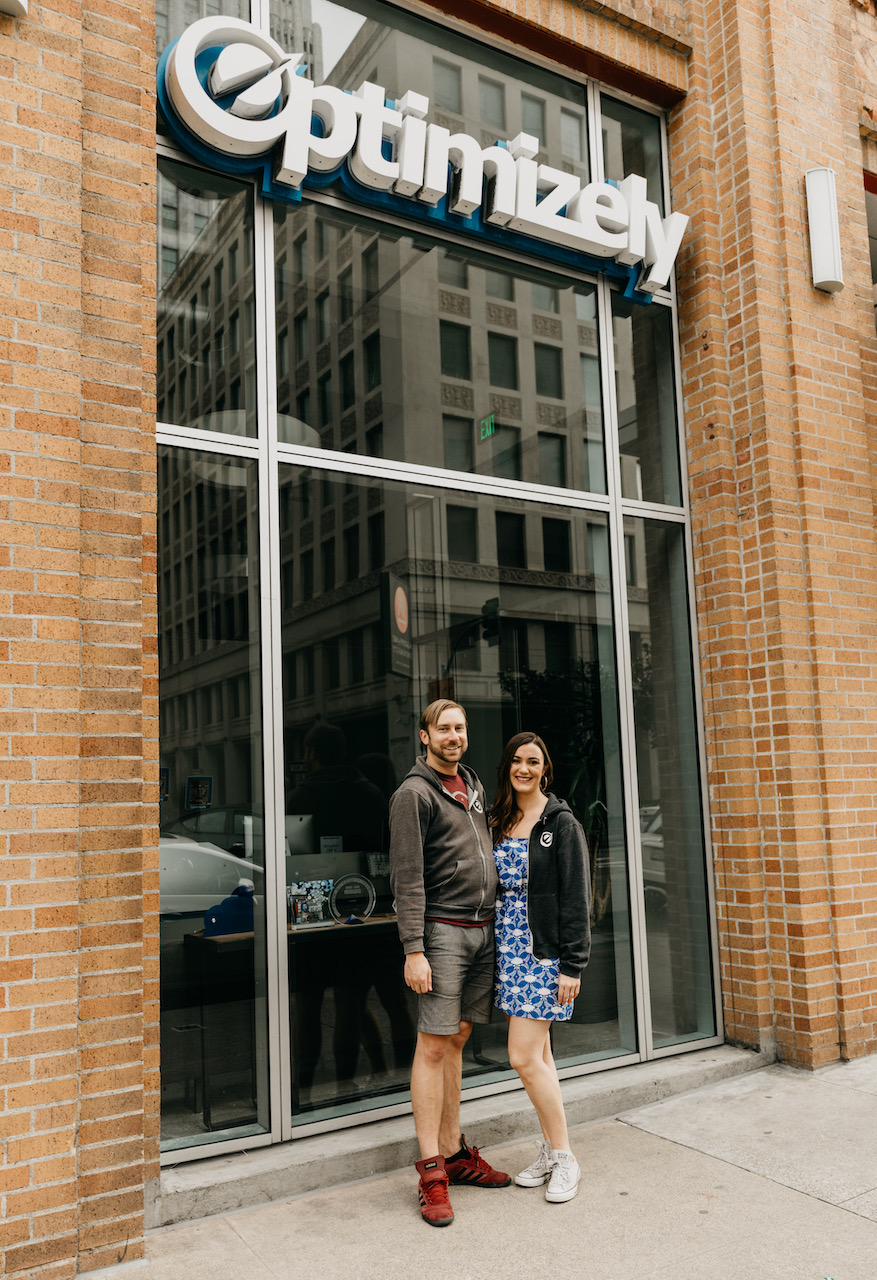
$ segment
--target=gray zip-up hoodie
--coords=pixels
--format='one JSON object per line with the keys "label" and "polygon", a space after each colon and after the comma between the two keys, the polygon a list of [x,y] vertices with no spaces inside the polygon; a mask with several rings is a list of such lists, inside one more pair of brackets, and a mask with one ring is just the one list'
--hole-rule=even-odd
{"label": "gray zip-up hoodie", "polygon": [[457,766],[468,791],[469,810],[447,793],[423,757],[418,759],[390,801],[390,885],[395,898],[399,933],[405,954],[424,951],[424,920],[426,916],[469,924],[484,923],[494,914],[498,882],[486,816],[485,792],[475,772],[464,765]]}

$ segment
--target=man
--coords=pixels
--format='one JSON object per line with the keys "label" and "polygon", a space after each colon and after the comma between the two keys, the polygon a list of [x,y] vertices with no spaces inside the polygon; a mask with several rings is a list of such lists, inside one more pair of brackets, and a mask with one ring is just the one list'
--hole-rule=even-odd
{"label": "man", "polygon": [[319,838],[329,836],[341,837],[344,850],[377,850],[384,847],[387,819],[387,804],[379,790],[356,768],[348,763],[346,737],[338,726],[322,721],[311,727],[304,740],[304,752],[309,771],[304,779],[287,797],[286,814],[312,814],[314,821],[315,852],[319,851]]}
{"label": "man", "polygon": [[475,1022],[490,1022],[494,974],[494,909],[497,881],[483,788],[475,772],[459,763],[468,746],[466,715],[457,703],[444,699],[432,702],[421,715],[420,739],[426,748],[392,798],[390,806],[390,876],[405,959],[404,981],[418,996],[418,1033],[411,1080],[412,1105],[421,1158],[417,1163],[422,1217],[431,1225],[446,1226],[454,1219],[448,1195],[449,1183],[493,1187],[510,1186],[510,1175],[495,1170],[474,1150],[467,1147],[459,1127],[462,1051]]}

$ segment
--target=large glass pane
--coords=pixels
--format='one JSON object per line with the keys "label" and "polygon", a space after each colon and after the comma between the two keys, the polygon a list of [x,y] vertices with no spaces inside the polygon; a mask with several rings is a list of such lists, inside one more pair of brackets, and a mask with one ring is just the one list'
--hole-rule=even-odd
{"label": "large glass pane", "polygon": [[259,610],[258,473],[255,462],[160,447],[158,461],[158,530],[160,765],[160,878],[161,1130],[163,1147],[175,1148],[268,1130],[266,969]]}
{"label": "large glass pane", "polygon": [[219,15],[236,17],[246,20],[250,19],[250,7],[249,0],[155,0],[156,34],[156,54],[160,56],[168,44],[179,36],[188,25],[202,17]]}
{"label": "large glass pane", "polygon": [[661,122],[660,117],[601,94],[604,169],[607,179],[619,181],[631,173],[646,178],[648,198],[664,212],[661,143]]}
{"label": "large glass pane", "polygon": [[[601,494],[606,491],[596,291],[589,283],[575,284],[547,272],[497,267],[496,260],[462,246],[450,257],[445,246],[425,236],[392,233],[306,198],[299,207],[274,206],[277,319],[282,358],[277,363],[278,426],[280,441],[369,454],[369,432],[382,424],[382,457],[542,483],[539,440],[546,427],[565,443],[564,485]],[[519,441],[520,471],[509,470],[508,432]],[[317,267],[306,248],[320,237],[327,245],[326,257]],[[453,444],[448,439],[447,421],[472,423],[468,442],[457,426]],[[321,319],[328,312],[348,319],[326,330]]]}
{"label": "large glass pane", "polygon": [[[468,711],[471,747],[467,757],[492,796],[502,745],[520,727],[542,733],[554,757],[558,793],[568,799],[588,832],[594,893],[594,954],[572,1022],[558,1028],[555,1044],[561,1065],[636,1051],[630,951],[606,518],[533,502],[522,505],[409,485],[327,475],[287,464],[281,470],[286,848],[295,1119],[305,1121],[328,1109],[365,1110],[406,1095],[415,1036],[413,1000],[401,980],[402,961],[388,885],[386,802],[421,750],[417,730],[421,709],[436,696],[457,697]],[[354,529],[356,546],[368,549],[368,564],[313,596],[312,554],[330,538],[350,546]],[[507,1073],[505,1021],[498,1019],[474,1032],[464,1061],[466,1079]],[[315,520],[313,489],[325,498]]]}
{"label": "large glass pane", "polygon": [[251,187],[160,158],[158,168],[157,411],[158,421],[239,436],[256,435],[255,396],[256,350],[254,316],[253,239],[253,200]]}
{"label": "large glass pane", "polygon": [[615,375],[618,410],[622,496],[661,504],[680,505],[682,501],[679,461],[671,311],[662,305],[637,306],[613,293],[612,303],[615,358]]}
{"label": "large glass pane", "polygon": [[454,132],[467,132],[485,146],[512,139],[523,131],[539,136],[540,159],[588,180],[586,93],[582,86],[400,10],[392,10],[370,0],[348,0],[343,4],[328,0],[271,0],[271,33],[289,53],[304,51],[310,79],[352,91],[365,79],[383,86],[386,99],[400,100],[410,89],[429,98],[428,120]]}
{"label": "large glass pane", "polygon": [[656,1048],[715,1034],[708,904],[683,527],[634,518],[625,519],[626,554],[639,797],[653,1031]]}

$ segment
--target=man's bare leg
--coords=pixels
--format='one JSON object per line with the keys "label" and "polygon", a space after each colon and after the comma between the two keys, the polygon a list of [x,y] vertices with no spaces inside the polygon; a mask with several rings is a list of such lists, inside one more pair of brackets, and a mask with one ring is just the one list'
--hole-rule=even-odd
{"label": "man's bare leg", "polygon": [[437,1035],[419,1031],[412,1068],[411,1081],[412,1107],[418,1141],[423,1160],[438,1154],[451,1155],[458,1151],[460,1138],[459,1115],[462,1072],[462,1051],[471,1031],[471,1023],[461,1023],[457,1035]]}
{"label": "man's bare leg", "polygon": [[449,1037],[419,1031],[412,1065],[411,1080],[412,1107],[416,1131],[422,1159],[426,1159],[440,1153],[439,1139],[444,1097],[444,1067]]}
{"label": "man's bare leg", "polygon": [[459,1034],[447,1037],[448,1043],[444,1064],[443,1081],[443,1102],[438,1136],[439,1140],[438,1151],[444,1156],[456,1155],[460,1148],[460,1110],[462,1075],[462,1052],[472,1030],[472,1023],[461,1021]]}

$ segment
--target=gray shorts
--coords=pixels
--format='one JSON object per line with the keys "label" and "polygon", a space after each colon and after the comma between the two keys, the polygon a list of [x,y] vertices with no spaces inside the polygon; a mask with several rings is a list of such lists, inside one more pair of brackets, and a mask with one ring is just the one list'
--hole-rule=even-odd
{"label": "gray shorts", "polygon": [[424,931],[424,950],[432,971],[432,991],[418,996],[418,1031],[437,1035],[455,1035],[460,1029],[460,1022],[488,1023],[491,1017],[495,966],[494,925],[492,921],[481,927],[457,926],[426,920]]}

